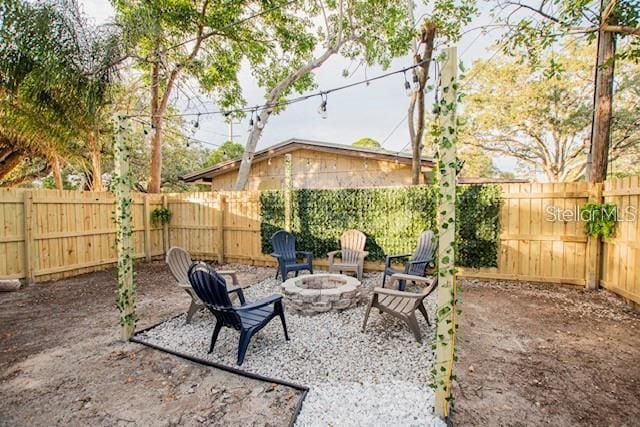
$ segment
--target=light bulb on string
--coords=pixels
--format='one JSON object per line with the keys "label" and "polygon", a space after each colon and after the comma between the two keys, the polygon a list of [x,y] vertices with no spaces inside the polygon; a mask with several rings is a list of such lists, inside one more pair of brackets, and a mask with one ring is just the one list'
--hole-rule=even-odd
{"label": "light bulb on string", "polygon": [[199,128],[200,113],[198,113],[196,121],[194,125],[194,128]]}
{"label": "light bulb on string", "polygon": [[258,129],[262,129],[264,128],[264,124],[261,119],[259,114],[257,114],[257,127]]}
{"label": "light bulb on string", "polygon": [[412,84],[413,90],[414,92],[418,92],[420,89],[420,84],[418,76],[414,68],[412,75]]}
{"label": "light bulb on string", "polygon": [[322,119],[327,119],[328,115],[327,108],[327,99],[326,94],[322,93],[321,94],[322,101],[321,103],[317,110],[320,115]]}
{"label": "light bulb on string", "polygon": [[253,120],[254,115],[254,111],[252,111],[251,114],[249,122],[249,130],[251,130],[254,126],[254,118]]}
{"label": "light bulb on string", "polygon": [[409,82],[407,79],[406,73],[405,71],[404,76],[405,81],[404,86],[406,95],[410,97],[411,96],[412,96],[413,91]]}

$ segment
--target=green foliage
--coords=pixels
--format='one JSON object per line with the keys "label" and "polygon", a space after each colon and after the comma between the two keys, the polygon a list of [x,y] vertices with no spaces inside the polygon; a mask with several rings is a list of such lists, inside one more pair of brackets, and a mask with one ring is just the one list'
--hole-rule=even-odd
{"label": "green foliage", "polygon": [[[54,1],[32,2],[21,0],[8,0],[0,3],[0,114],[0,157],[21,156],[24,163],[36,157],[49,161],[55,157],[64,159],[66,163],[86,164],[87,141],[92,138],[96,144],[99,134],[106,130],[101,125],[107,121],[101,112],[109,103],[109,89],[113,79],[112,69],[108,65],[118,53],[117,38],[114,34],[91,27],[75,1]],[[21,182],[23,176],[12,176],[13,182]],[[26,173],[38,171],[31,168],[21,168]],[[0,178],[13,171],[3,169]],[[45,174],[49,169],[43,168],[37,174]]]}
{"label": "green foliage", "polygon": [[588,236],[596,237],[611,238],[614,234],[617,221],[617,206],[612,203],[596,203],[588,202],[580,210],[580,218],[585,221],[585,231]]}
{"label": "green foliage", "polygon": [[205,161],[203,167],[208,167],[230,160],[238,158],[242,156],[244,152],[244,146],[233,141],[227,141],[215,150],[211,152]]}
{"label": "green foliage", "polygon": [[[505,55],[499,55],[490,60],[477,60],[469,72],[471,77],[466,83],[465,114],[468,119],[466,125],[462,127],[460,139],[466,144],[480,147],[490,153],[515,158],[520,165],[535,173],[542,172],[549,181],[571,181],[581,177],[586,167],[588,141],[591,129],[593,96],[593,81],[595,46],[578,43],[574,40],[568,42],[562,55],[548,50],[539,55],[540,64],[547,65],[548,76],[541,75],[540,67],[531,67],[522,56],[512,57]],[[619,60],[616,65],[617,75],[611,139],[611,158],[622,164],[627,158],[636,159],[640,142],[637,102],[639,96],[640,64]]]}
{"label": "green foliage", "polygon": [[[436,230],[436,212],[437,188],[433,186],[416,186],[401,188],[315,190],[307,189],[293,190],[292,232],[297,236],[297,249],[311,251],[317,257],[326,257],[327,252],[339,249],[339,238],[345,230],[353,228],[358,229],[367,235],[368,260],[384,260],[386,254],[411,253],[415,248],[418,235],[426,229]],[[470,221],[458,230],[458,246],[462,248],[458,262],[460,266],[479,267],[497,266],[497,251],[499,196],[499,186],[470,186],[460,188],[458,194],[461,217]],[[285,216],[283,191],[267,191],[261,193],[260,200],[262,220],[261,227],[262,248],[264,253],[272,253],[270,238],[274,232],[284,228]]]}
{"label": "green foliage", "polygon": [[[595,40],[601,17],[601,2],[594,0],[539,0],[530,2],[522,2],[510,1],[498,3],[498,8],[502,9],[499,14],[505,17],[499,19],[509,30],[504,35],[500,42],[502,49],[507,53],[520,53],[525,52],[530,59],[537,63],[538,56],[547,48],[551,46],[567,34],[580,34],[587,40]],[[633,29],[637,29],[640,25],[640,8],[638,0],[617,0],[613,9],[606,21],[606,25],[617,26],[623,30],[616,32],[618,40],[617,56],[621,58],[634,59],[640,58],[640,46],[637,36],[632,35]]]}
{"label": "green foliage", "polygon": [[151,215],[151,220],[154,225],[162,224],[163,225],[169,223],[172,215],[171,211],[166,207],[159,207],[152,210]]}
{"label": "green foliage", "polygon": [[501,191],[498,185],[472,185],[470,186],[459,186],[457,192],[458,196],[456,217],[457,227],[457,249],[456,258],[460,266],[477,268],[482,267],[497,267],[497,259],[500,228],[499,220]]}
{"label": "green foliage", "polygon": [[380,143],[374,139],[366,137],[364,137],[352,143],[352,146],[359,147],[374,149],[376,150],[383,151],[383,149]]}

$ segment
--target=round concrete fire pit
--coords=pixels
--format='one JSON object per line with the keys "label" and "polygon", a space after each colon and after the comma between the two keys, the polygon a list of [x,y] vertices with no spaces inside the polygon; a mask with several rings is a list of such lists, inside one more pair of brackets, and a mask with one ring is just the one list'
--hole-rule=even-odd
{"label": "round concrete fire pit", "polygon": [[296,313],[306,315],[312,315],[333,310],[341,311],[356,305],[359,301],[361,296],[361,283],[355,278],[338,274],[315,274],[296,277],[286,280],[281,286],[285,301],[286,309]]}

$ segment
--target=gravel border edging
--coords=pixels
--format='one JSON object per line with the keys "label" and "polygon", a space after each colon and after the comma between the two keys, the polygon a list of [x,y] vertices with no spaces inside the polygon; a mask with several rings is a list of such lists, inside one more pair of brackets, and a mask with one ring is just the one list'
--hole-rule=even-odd
{"label": "gravel border edging", "polygon": [[166,322],[183,315],[185,313],[181,313],[159,322],[146,328],[137,331],[128,341],[143,345],[181,358],[199,364],[211,367],[244,377],[260,381],[281,385],[295,389],[302,392],[290,420],[289,427],[293,427],[301,411],[305,399],[309,391],[309,387],[287,381],[268,377],[258,374],[241,370],[237,368],[220,363],[207,360],[194,356],[169,349],[138,339],[137,335],[144,333],[153,329]]}

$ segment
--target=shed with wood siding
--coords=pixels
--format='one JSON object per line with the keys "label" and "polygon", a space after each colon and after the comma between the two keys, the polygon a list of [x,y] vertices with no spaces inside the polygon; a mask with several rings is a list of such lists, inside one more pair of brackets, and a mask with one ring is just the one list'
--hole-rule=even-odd
{"label": "shed with wood siding", "polygon": [[[284,154],[291,154],[292,162],[292,188],[356,188],[388,186],[402,186],[411,184],[411,158],[409,154],[383,151],[367,148],[300,139],[290,139],[266,149],[256,152],[247,184],[245,189],[250,191],[277,189],[284,188]],[[218,164],[206,169],[188,174],[182,178],[187,182],[210,182],[213,191],[227,191],[233,189],[240,164],[240,159],[235,159],[230,161]],[[429,181],[434,164],[433,159],[422,159],[421,184]]]}

